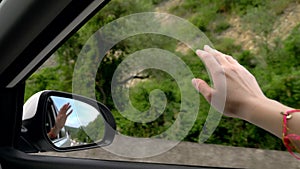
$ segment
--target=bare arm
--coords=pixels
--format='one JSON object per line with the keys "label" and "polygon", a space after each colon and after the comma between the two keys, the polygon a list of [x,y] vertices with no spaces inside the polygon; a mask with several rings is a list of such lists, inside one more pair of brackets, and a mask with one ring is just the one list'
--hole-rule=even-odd
{"label": "bare arm", "polygon": [[56,138],[61,129],[63,128],[69,115],[71,114],[73,110],[71,109],[71,105],[68,103],[67,103],[63,105],[59,111],[55,121],[55,124],[53,128],[51,128],[51,130],[47,133],[49,134],[47,134],[49,138]]}
{"label": "bare arm", "polygon": [[[197,54],[206,66],[211,75],[214,85],[213,89],[206,82],[201,79],[193,79],[193,84],[195,87],[206,99],[210,103],[218,110],[227,116],[239,118],[245,120],[258,126],[272,133],[282,139],[282,124],[283,115],[279,113],[294,109],[278,102],[270,99],[265,96],[261,90],[254,76],[235,60],[230,56],[226,55],[205,45],[204,50],[197,50]],[[288,126],[293,133],[300,135],[300,113],[293,114],[293,118],[288,121]],[[221,96],[226,92],[225,107],[223,111],[220,104],[222,100]],[[225,84],[220,79],[226,80],[226,86],[221,84]],[[212,98],[217,101],[212,102]],[[219,98],[220,102],[218,102]]]}

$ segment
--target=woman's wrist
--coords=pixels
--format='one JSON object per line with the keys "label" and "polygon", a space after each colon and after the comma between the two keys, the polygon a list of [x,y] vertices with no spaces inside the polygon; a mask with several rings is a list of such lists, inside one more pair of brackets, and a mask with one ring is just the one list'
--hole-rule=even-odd
{"label": "woman's wrist", "polygon": [[60,130],[60,129],[55,126],[52,128],[52,129],[55,134],[58,135],[58,134]]}
{"label": "woman's wrist", "polygon": [[284,112],[293,109],[280,103],[276,101],[265,97],[266,98],[258,98],[250,100],[246,112],[242,113],[245,115],[242,118],[247,121],[260,127],[270,132],[280,138],[281,138],[282,134],[282,116],[279,112]]}
{"label": "woman's wrist", "polygon": [[260,111],[262,110],[258,109],[259,107],[263,107],[265,103],[266,104],[269,104],[266,102],[269,102],[269,99],[265,97],[257,98],[259,97],[254,98],[248,97],[250,98],[243,98],[243,100],[241,103],[237,104],[236,109],[233,113],[234,115],[235,113],[235,117],[250,122],[252,121],[253,116],[255,116],[255,112]]}
{"label": "woman's wrist", "polygon": [[48,137],[52,138],[56,138],[59,132],[59,129],[55,126],[52,128],[51,128],[48,134]]}

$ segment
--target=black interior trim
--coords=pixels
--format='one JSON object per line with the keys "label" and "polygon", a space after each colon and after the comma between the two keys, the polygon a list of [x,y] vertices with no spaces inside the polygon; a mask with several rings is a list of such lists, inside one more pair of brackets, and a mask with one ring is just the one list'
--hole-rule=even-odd
{"label": "black interior trim", "polygon": [[88,159],[69,158],[61,157],[45,156],[37,155],[29,155],[20,151],[10,148],[0,148],[0,159],[3,169],[11,169],[9,168],[18,169],[20,168],[25,169],[64,169],[68,168],[77,169],[119,169],[193,169],[197,168],[202,169],[210,169],[214,167],[211,167],[187,166],[181,165],[162,164],[152,163],[131,162],[117,161],[96,160]]}
{"label": "black interior trim", "polygon": [[[0,73],[2,74],[6,68],[11,67],[11,63],[18,58],[20,54],[28,45],[34,39],[46,28],[48,24],[52,22],[55,17],[72,1],[70,0],[62,0],[58,3],[57,1],[51,0],[47,1],[25,0],[20,1],[16,0],[8,0],[2,2],[0,10],[0,23],[1,27],[0,34],[0,62],[2,63],[2,67],[0,69]],[[27,59],[29,62],[30,58],[35,56],[31,56]]]}
{"label": "black interior trim", "polygon": [[0,146],[13,146],[17,141],[21,131],[22,115],[24,92],[25,85],[23,84],[18,84],[18,85],[12,88],[1,88],[0,86],[0,118],[1,116],[0,129],[1,133]]}
{"label": "black interior trim", "polygon": [[[20,55],[16,56],[12,55],[12,57],[7,57],[7,54],[4,53],[4,59],[16,57],[11,63],[7,62],[9,65],[0,75],[1,79],[0,86],[7,86],[34,58],[65,28],[87,7],[94,1],[92,0],[88,0],[80,1],[74,0],[69,3],[59,15],[55,17],[55,18],[45,29],[41,30],[41,32],[36,38],[32,40],[28,39],[28,46],[24,49]],[[45,56],[43,58],[35,67],[31,69],[31,71],[20,81],[22,82],[30,76],[30,74],[34,72],[45,60],[49,58],[54,51],[60,46],[72,35],[85,23],[99,10],[109,2],[109,0],[104,0],[104,2],[93,11],[91,11],[90,15],[86,18],[79,24],[57,45]],[[17,37],[11,35],[10,39],[16,40]],[[5,45],[2,45],[0,40],[1,47],[0,54],[2,49],[2,48],[6,48]],[[38,15],[38,13],[31,12],[30,15]],[[57,3],[57,1],[50,1],[53,3]],[[1,62],[3,59],[0,55],[0,60]],[[39,7],[35,6],[34,9]],[[50,9],[44,9],[47,11]],[[8,47],[10,49],[14,49],[12,48]]]}

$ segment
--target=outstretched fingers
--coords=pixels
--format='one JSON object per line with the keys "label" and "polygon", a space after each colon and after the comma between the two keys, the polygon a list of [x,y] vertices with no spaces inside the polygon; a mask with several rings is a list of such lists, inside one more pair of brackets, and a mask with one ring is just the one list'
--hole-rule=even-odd
{"label": "outstretched fingers", "polygon": [[228,63],[228,61],[225,57],[225,55],[220,52],[216,50],[211,48],[210,46],[206,45],[204,47],[204,51],[209,52],[207,53],[211,54],[211,56],[215,58],[219,64],[223,65]]}
{"label": "outstretched fingers", "polygon": [[[197,50],[196,53],[204,63],[207,69],[210,74],[213,81],[214,86],[215,90],[217,88],[223,87],[222,86],[224,83],[225,77],[225,73],[223,68],[221,64],[216,58],[214,55],[216,55],[215,52],[213,56],[213,54],[206,51],[201,50]],[[212,52],[211,50],[210,52]]]}
{"label": "outstretched fingers", "polygon": [[213,73],[217,70],[216,69],[220,68],[220,64],[218,62],[214,57],[214,56],[206,51],[201,50],[197,50],[196,53],[204,63],[206,66],[209,72]]}
{"label": "outstretched fingers", "polygon": [[225,54],[219,51],[214,49],[207,45],[205,45],[204,48],[205,51],[209,53],[222,65],[235,64],[239,64],[232,56],[228,55]]}
{"label": "outstretched fingers", "polygon": [[67,113],[66,117],[67,115],[67,117],[72,114],[73,110],[72,109]]}
{"label": "outstretched fingers", "polygon": [[70,103],[67,103],[63,105],[60,110],[60,113],[62,113],[66,114],[67,112],[71,107]]}

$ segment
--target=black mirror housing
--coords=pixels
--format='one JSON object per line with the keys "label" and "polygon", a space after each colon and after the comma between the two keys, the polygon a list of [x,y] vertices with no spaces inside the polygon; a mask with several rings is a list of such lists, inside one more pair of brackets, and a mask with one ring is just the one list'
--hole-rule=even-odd
{"label": "black mirror housing", "polygon": [[[28,100],[24,105],[22,125],[21,134],[17,148],[22,151],[32,153],[36,152],[53,151],[57,151],[62,152],[87,149],[106,146],[112,143],[116,133],[116,124],[113,116],[109,109],[104,105],[92,99],[78,95],[64,92],[48,90],[46,91],[42,91],[37,93],[30,98]],[[47,132],[47,127],[46,122],[49,103],[49,98],[57,98],[67,99],[68,101],[81,103],[90,107],[90,109],[96,110],[99,112],[99,116],[103,121],[103,131],[101,135],[101,139],[90,142],[88,144],[84,143],[84,144],[76,138],[77,139],[69,139],[68,135],[69,142],[77,142],[76,146],[58,146],[48,137]],[[83,131],[81,126],[88,126],[88,123],[84,124],[81,123],[79,129]],[[92,119],[96,122],[95,118]],[[81,107],[81,111],[83,110]]]}

